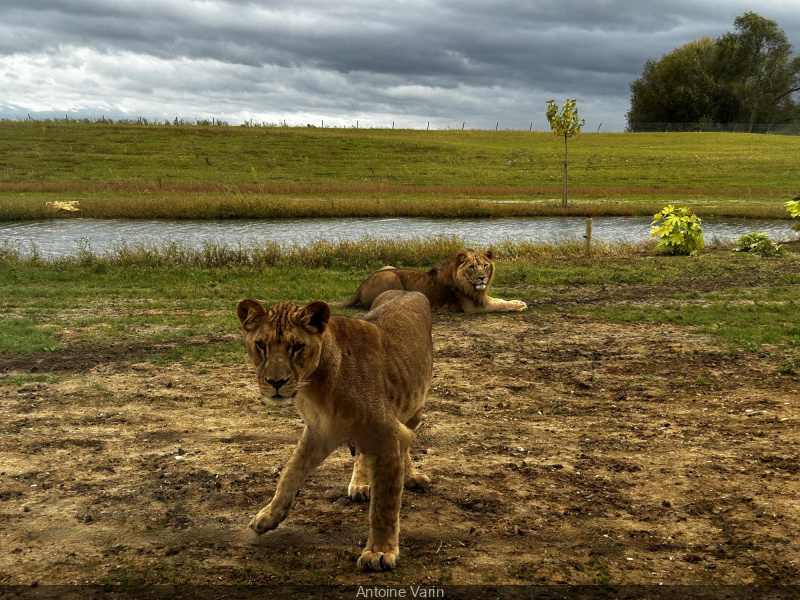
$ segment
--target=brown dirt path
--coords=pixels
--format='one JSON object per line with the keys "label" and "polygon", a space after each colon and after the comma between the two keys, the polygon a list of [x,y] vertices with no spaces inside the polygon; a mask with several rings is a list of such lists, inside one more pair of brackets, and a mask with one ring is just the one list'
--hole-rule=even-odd
{"label": "brown dirt path", "polygon": [[757,354],[722,351],[707,338],[672,325],[600,323],[577,317],[543,317],[531,310],[521,315],[435,316],[435,376],[426,415],[415,441],[414,456],[435,484],[427,494],[406,492],[401,515],[401,563],[394,573],[361,574],[354,565],[367,536],[367,506],[345,499],[351,461],[347,448],[338,449],[306,482],[288,519],[275,531],[258,538],[247,529],[248,519],[267,502],[302,427],[294,410],[265,407],[257,399],[249,365],[210,368],[128,362],[130,347],[78,347],[23,361],[0,357],[0,373],[55,373],[58,382],[0,386],[0,584],[59,583],[242,583],[399,584],[536,583],[689,584],[800,583],[799,444],[798,375],[782,374]]}

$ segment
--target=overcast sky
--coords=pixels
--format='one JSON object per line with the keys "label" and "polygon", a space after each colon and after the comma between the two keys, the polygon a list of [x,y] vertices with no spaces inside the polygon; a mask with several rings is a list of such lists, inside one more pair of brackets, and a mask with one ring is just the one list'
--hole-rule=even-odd
{"label": "overcast sky", "polygon": [[704,36],[715,38],[733,29],[734,18],[750,10],[777,22],[800,54],[800,11],[797,0],[563,0],[380,0],[279,0],[250,2],[239,0],[0,0],[0,118],[60,116],[197,120],[219,118],[237,126],[245,121],[334,126],[395,127],[426,128],[490,128],[547,130],[546,102],[575,97],[587,130],[622,131],[630,99],[629,83],[640,76],[647,57],[657,58],[679,46]]}

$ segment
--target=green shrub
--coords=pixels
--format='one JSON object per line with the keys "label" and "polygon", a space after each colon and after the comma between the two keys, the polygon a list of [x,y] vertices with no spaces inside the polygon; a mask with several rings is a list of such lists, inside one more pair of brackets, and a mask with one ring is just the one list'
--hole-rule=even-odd
{"label": "green shrub", "polygon": [[688,207],[682,207],[677,209],[672,205],[667,205],[661,212],[654,215],[654,219],[651,225],[651,238],[659,238],[656,247],[656,251],[661,254],[674,255],[696,255],[704,246],[702,234],[701,219],[694,215]]}
{"label": "green shrub", "polygon": [[[786,203],[787,210],[793,218],[800,218],[800,196],[796,196],[793,200]],[[793,230],[800,231],[800,223],[793,224]]]}
{"label": "green shrub", "polygon": [[736,252],[748,252],[762,256],[776,256],[785,252],[780,245],[775,243],[769,239],[767,233],[751,233],[740,237],[737,241],[737,247],[733,250]]}

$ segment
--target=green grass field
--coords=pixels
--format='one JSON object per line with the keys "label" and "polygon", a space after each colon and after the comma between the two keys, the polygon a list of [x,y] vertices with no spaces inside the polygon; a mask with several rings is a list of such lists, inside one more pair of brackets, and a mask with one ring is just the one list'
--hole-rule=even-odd
{"label": "green grass field", "polygon": [[[423,131],[415,130],[143,125],[94,123],[0,121],[0,220],[35,219],[66,215],[47,210],[46,201],[78,200],[82,216],[192,218],[414,215],[445,216],[491,216],[566,214],[560,207],[563,141],[547,132],[497,131]],[[705,133],[582,133],[570,141],[569,193],[571,200],[566,215],[652,214],[668,202],[691,206],[703,216],[785,217],[784,202],[800,193],[800,138],[788,136]]]}
{"label": "green grass field", "polygon": [[[239,344],[210,344],[198,358],[196,345],[181,342],[198,335],[223,336],[239,329],[233,309],[241,298],[254,297],[269,303],[290,299],[300,302],[316,300],[339,301],[348,298],[363,279],[386,259],[406,267],[425,267],[437,263],[458,240],[413,241],[372,245],[373,253],[350,253],[350,246],[318,247],[308,254],[288,254],[279,260],[256,263],[233,254],[210,261],[201,253],[181,256],[152,254],[98,257],[92,256],[43,261],[0,252],[0,355],[24,355],[57,351],[67,345],[170,340],[177,343],[167,361],[240,360]],[[730,247],[714,246],[697,257],[667,257],[655,255],[651,244],[599,246],[592,257],[581,256],[582,244],[522,245],[501,250],[493,296],[524,299],[544,323],[550,314],[578,314],[602,321],[631,322],[671,322],[709,333],[721,344],[749,350],[782,348],[794,357],[800,345],[800,328],[796,317],[800,285],[800,245],[793,241],[782,256],[767,258],[732,252]]]}

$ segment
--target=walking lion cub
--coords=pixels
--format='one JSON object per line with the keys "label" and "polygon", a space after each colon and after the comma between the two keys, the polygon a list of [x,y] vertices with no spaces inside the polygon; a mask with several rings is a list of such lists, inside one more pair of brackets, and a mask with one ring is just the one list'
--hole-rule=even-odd
{"label": "walking lion cub", "polygon": [[257,535],[276,528],[287,516],[293,500],[302,482],[337,447],[345,442],[355,444],[355,462],[347,496],[354,500],[370,500],[370,534],[357,566],[364,570],[393,570],[399,553],[399,514],[403,487],[413,489],[426,488],[430,479],[415,470],[409,454],[412,432],[420,422],[432,371],[431,310],[426,296],[415,292],[389,291],[379,296],[363,319],[333,315],[325,302],[314,302],[306,306],[284,301],[268,309],[252,298],[240,301],[236,310],[244,331],[248,354],[256,369],[261,396],[277,404],[294,403],[306,424],[297,446],[279,479],[273,499],[249,523]]}

